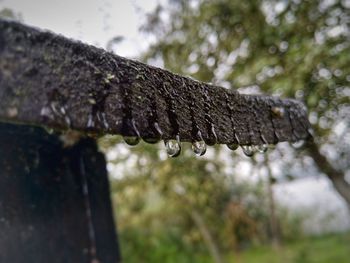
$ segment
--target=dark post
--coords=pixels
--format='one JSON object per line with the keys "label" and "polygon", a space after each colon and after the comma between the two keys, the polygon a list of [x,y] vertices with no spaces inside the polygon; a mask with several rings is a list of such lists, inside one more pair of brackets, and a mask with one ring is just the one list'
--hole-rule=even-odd
{"label": "dark post", "polygon": [[82,139],[75,145],[69,148],[64,148],[58,136],[48,134],[43,128],[0,123],[0,262],[22,263],[33,262],[39,263],[86,262],[98,263],[120,262],[119,253],[114,224],[109,193],[109,187],[104,156],[98,152],[95,141],[88,138]]}

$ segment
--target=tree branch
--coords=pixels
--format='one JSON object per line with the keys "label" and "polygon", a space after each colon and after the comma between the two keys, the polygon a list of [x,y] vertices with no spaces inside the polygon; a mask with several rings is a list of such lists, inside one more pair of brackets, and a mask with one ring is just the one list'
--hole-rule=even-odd
{"label": "tree branch", "polygon": [[318,145],[317,146],[315,142],[311,141],[307,144],[307,149],[310,155],[313,159],[320,170],[321,172],[325,173],[332,182],[335,188],[342,197],[343,197],[347,204],[349,209],[350,209],[350,184],[346,181],[344,173],[334,168],[330,163],[325,156],[320,153]]}

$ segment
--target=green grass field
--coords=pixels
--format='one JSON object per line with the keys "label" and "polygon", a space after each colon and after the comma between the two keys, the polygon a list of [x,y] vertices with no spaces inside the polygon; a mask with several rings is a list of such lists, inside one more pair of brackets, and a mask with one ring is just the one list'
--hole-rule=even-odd
{"label": "green grass field", "polygon": [[247,263],[289,263],[346,263],[350,262],[350,233],[345,234],[329,235],[317,237],[304,238],[304,239],[284,244],[281,248],[277,249],[268,246],[251,248],[243,252],[238,256],[233,256],[229,258],[228,262]]}
{"label": "green grass field", "polygon": [[[228,253],[222,256],[225,263],[350,263],[350,232],[342,234],[325,235],[317,237],[307,237],[290,242],[286,242],[279,248],[274,248],[268,245],[264,246],[251,247],[236,253]],[[207,251],[194,251],[185,246],[181,246],[174,240],[170,237],[163,239],[159,242],[151,238],[147,238],[147,242],[143,239],[135,243],[135,238],[141,235],[136,235],[131,237],[133,245],[126,239],[121,238],[122,248],[122,252],[125,262],[140,263],[157,262],[168,263],[212,263],[213,261]]]}

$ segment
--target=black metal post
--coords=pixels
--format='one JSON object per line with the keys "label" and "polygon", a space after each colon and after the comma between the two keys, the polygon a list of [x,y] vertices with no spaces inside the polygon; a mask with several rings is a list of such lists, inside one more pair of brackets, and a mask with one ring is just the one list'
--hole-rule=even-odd
{"label": "black metal post", "polygon": [[89,138],[80,140],[76,145],[70,148],[64,148],[57,135],[50,135],[43,128],[0,123],[0,262],[23,263],[31,262],[40,263],[60,263],[64,262],[85,263],[99,263],[120,262],[120,256],[109,194],[109,187],[104,156],[98,152],[95,141]]}

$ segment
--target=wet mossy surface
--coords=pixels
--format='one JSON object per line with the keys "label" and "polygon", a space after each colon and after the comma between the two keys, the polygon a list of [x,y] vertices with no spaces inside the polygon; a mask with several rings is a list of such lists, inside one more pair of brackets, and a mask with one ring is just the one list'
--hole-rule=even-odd
{"label": "wet mossy surface", "polygon": [[120,134],[126,136],[140,136],[146,139],[162,138],[175,139],[178,134],[181,141],[197,141],[202,138],[209,145],[216,143],[248,145],[270,144],[285,141],[295,141],[310,137],[310,126],[304,106],[298,101],[273,97],[242,95],[236,91],[230,90],[200,82],[157,68],[112,54],[100,49],[48,32],[29,27],[16,22],[0,20],[0,120],[5,121],[48,126],[57,129],[73,129],[96,134]]}

